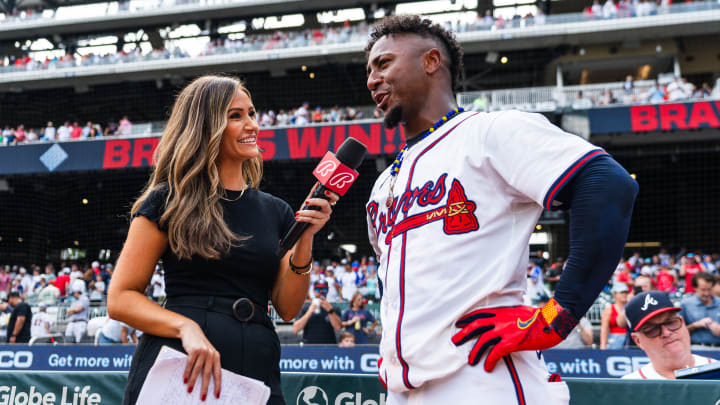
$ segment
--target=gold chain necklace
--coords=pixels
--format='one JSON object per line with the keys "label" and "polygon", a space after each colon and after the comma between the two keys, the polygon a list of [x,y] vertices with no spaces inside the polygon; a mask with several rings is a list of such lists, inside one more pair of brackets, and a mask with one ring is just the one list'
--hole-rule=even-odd
{"label": "gold chain necklace", "polygon": [[243,196],[245,191],[248,187],[247,185],[246,187],[242,189],[239,196],[233,199],[229,199],[223,196],[220,197],[220,199],[230,202],[234,202],[238,200]]}

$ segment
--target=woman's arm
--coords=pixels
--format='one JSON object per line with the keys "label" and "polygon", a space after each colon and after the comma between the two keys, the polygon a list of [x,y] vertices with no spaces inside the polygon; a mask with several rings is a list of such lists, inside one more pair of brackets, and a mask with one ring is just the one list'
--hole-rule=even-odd
{"label": "woman's arm", "polygon": [[609,322],[611,311],[610,305],[606,306],[602,313],[601,320],[600,344],[600,349],[604,350],[607,348],[607,344],[609,333]]}
{"label": "woman's arm", "polygon": [[116,265],[108,291],[107,313],[111,318],[125,323],[146,333],[163,337],[181,339],[184,348],[188,355],[188,361],[183,380],[188,384],[188,392],[192,391],[197,378],[202,370],[201,397],[206,396],[211,374],[215,380],[215,395],[219,398],[221,385],[220,380],[220,355],[207,339],[198,324],[186,317],[163,308],[147,298],[144,292],[151,279],[155,265],[168,246],[168,236],[157,228],[157,224],[142,216],[132,219],[126,241]]}
{"label": "woman's arm", "polygon": [[582,326],[582,323],[579,323],[577,327],[580,328],[580,332],[581,338],[584,344],[588,346],[592,345],[593,343],[593,332],[592,327],[586,328]]}
{"label": "woman's arm", "polygon": [[327,192],[330,201],[319,198],[309,198],[314,191],[314,187],[307,199],[306,204],[320,207],[320,210],[302,210],[296,213],[296,221],[310,223],[309,227],[304,232],[293,249],[281,260],[279,272],[271,293],[271,299],[274,307],[283,320],[289,321],[296,317],[301,309],[309,288],[309,274],[298,274],[290,268],[290,256],[292,256],[292,262],[295,267],[304,266],[312,262],[312,245],[314,236],[325,224],[329,219],[332,212],[330,205],[335,203],[340,198],[333,193]]}

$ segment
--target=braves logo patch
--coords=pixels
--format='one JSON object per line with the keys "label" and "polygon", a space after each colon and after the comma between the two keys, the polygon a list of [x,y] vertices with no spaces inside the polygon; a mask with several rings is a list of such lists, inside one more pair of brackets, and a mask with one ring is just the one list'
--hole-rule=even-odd
{"label": "braves logo patch", "polygon": [[460,234],[465,233],[479,229],[479,224],[475,214],[476,204],[467,198],[464,188],[458,180],[454,179],[449,193],[446,205],[422,213],[416,214],[406,218],[393,226],[392,230],[387,234],[385,242],[389,244],[393,238],[404,233],[411,229],[417,228],[438,220],[443,220],[443,231],[447,234]]}

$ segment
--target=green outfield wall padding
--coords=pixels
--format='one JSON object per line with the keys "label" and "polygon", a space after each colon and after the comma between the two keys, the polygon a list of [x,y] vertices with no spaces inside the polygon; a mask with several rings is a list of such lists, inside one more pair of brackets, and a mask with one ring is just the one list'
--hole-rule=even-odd
{"label": "green outfield wall padding", "polygon": [[[0,373],[0,405],[113,405],[120,404],[127,378],[126,372],[13,372]],[[640,404],[669,405],[689,404],[696,405],[714,405],[720,402],[720,384],[716,381],[654,381],[574,378],[566,380],[570,388],[572,405],[608,404],[613,405],[636,405]],[[378,379],[367,375],[353,375],[285,373],[283,377],[283,392],[288,405],[386,405],[386,393]],[[543,398],[526,398],[528,405],[543,404]],[[487,405],[507,405],[503,404],[482,404]]]}

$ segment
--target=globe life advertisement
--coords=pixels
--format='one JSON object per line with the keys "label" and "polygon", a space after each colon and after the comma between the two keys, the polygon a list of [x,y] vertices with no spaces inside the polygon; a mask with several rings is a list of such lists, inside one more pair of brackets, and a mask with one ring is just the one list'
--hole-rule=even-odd
{"label": "globe life advertisement", "polygon": [[69,387],[63,386],[61,392],[57,393],[53,392],[42,392],[35,386],[26,387],[8,386],[2,385],[0,388],[0,405],[98,405],[102,403],[102,398],[101,394],[92,391],[90,385]]}

